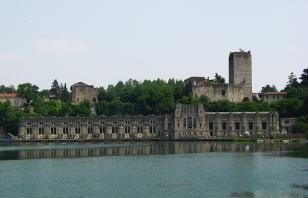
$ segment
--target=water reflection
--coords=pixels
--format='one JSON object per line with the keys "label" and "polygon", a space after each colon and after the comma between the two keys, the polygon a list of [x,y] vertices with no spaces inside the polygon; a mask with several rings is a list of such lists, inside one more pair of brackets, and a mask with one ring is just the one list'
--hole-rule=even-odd
{"label": "water reflection", "polygon": [[110,156],[144,155],[154,155],[177,154],[203,153],[212,152],[270,152],[279,155],[287,155],[296,156],[301,154],[306,156],[308,152],[308,146],[304,144],[253,144],[235,143],[213,142],[157,142],[159,143],[124,145],[117,146],[111,145],[107,147],[105,146],[107,145],[94,147],[82,147],[85,146],[81,144],[76,148],[61,148],[61,144],[53,148],[42,148],[36,149],[35,146],[30,149],[16,150],[8,150],[0,151],[0,160],[34,159],[51,158],[68,158],[87,157]]}

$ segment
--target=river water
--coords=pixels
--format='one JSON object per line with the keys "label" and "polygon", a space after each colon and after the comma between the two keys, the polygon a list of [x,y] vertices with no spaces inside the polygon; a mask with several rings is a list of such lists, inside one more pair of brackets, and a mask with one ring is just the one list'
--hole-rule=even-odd
{"label": "river water", "polygon": [[98,143],[54,144],[0,145],[0,197],[5,198],[26,197],[24,198],[49,197],[64,198],[113,197],[118,198],[127,197],[131,198],[166,197],[170,198],[193,197],[302,197],[308,196],[308,144],[273,144],[241,143],[207,142],[138,142],[136,143],[114,143],[104,144]]}

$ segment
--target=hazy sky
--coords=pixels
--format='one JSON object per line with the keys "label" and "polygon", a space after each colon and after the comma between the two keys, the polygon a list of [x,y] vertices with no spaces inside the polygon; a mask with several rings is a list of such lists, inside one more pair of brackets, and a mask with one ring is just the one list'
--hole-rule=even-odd
{"label": "hazy sky", "polygon": [[114,84],[120,80],[125,81],[131,78],[139,80],[160,78],[165,79],[173,78],[178,79],[184,79],[193,76],[213,77],[215,72],[222,74],[228,81],[228,60],[229,52],[240,49],[251,50],[253,58],[253,90],[258,91],[266,84],[275,84],[280,89],[284,87],[288,76],[292,71],[298,76],[308,64],[308,0],[257,0],[253,1],[241,0],[151,0],[79,0],[0,0],[0,84],[15,85],[25,82],[34,83],[41,88],[50,88],[51,83],[55,78],[60,82],[66,82],[69,86],[76,82],[80,81],[97,86],[105,86],[109,84]]}

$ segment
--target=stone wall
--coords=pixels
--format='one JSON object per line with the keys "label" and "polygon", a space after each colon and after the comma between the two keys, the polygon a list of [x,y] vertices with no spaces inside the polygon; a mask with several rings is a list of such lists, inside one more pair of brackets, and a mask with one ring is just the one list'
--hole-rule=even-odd
{"label": "stone wall", "polygon": [[84,83],[80,82],[73,85],[72,85],[71,89],[72,93],[72,102],[75,103],[79,103],[86,100],[92,103],[96,103],[98,100],[98,93],[96,89],[95,89],[93,85],[88,85]]}
{"label": "stone wall", "polygon": [[244,89],[242,85],[235,85],[223,84],[215,83],[211,83],[206,85],[201,86],[197,86],[193,87],[193,94],[199,97],[203,95],[207,96],[211,101],[224,100],[228,100],[234,102],[240,102],[243,100],[244,96]]}
{"label": "stone wall", "polygon": [[238,52],[231,52],[229,56],[229,83],[235,85],[243,84],[244,86],[244,97],[251,99],[252,87],[252,64],[251,55],[250,51],[246,52],[242,51]]}

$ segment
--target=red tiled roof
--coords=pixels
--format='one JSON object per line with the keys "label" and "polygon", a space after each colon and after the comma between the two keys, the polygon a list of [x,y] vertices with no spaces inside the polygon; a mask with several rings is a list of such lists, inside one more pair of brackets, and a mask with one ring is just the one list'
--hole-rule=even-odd
{"label": "red tiled roof", "polygon": [[285,92],[268,92],[264,93],[264,95],[286,95],[289,93]]}
{"label": "red tiled roof", "polygon": [[0,93],[0,97],[16,97],[17,95],[17,93]]}

